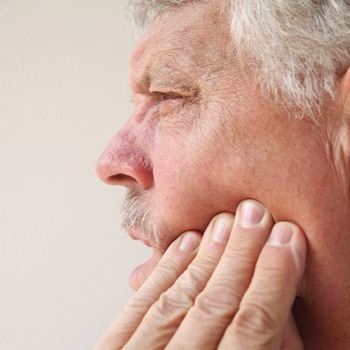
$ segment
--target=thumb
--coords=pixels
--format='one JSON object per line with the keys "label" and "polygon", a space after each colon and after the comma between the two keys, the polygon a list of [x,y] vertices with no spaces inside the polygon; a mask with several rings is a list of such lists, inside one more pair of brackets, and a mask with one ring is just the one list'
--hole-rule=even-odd
{"label": "thumb", "polygon": [[286,324],[283,331],[282,337],[281,350],[303,350],[304,348],[303,343],[296,324],[294,317],[292,313],[290,313],[290,315]]}

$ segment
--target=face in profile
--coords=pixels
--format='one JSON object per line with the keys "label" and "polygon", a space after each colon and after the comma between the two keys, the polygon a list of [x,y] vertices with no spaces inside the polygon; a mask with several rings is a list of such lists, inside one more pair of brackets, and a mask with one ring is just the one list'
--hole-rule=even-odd
{"label": "face in profile", "polygon": [[[115,135],[99,160],[97,170],[102,180],[109,184],[126,186],[128,190],[122,213],[124,225],[132,238],[140,239],[154,250],[150,260],[136,271],[129,283],[135,290],[143,283],[171,242],[186,230],[204,231],[211,218],[217,213],[225,211],[235,213],[238,204],[242,199],[251,198],[258,200],[270,210],[275,220],[288,220],[296,222],[304,229],[315,251],[327,248],[328,252],[323,263],[315,256],[311,256],[310,271],[316,270],[329,259],[336,246],[327,240],[319,241],[319,237],[332,227],[335,238],[338,234],[338,226],[324,220],[325,214],[345,199],[343,188],[335,174],[334,165],[328,156],[325,144],[331,143],[326,126],[313,123],[306,119],[297,121],[290,116],[288,111],[265,98],[255,84],[253,68],[245,65],[237,59],[236,50],[230,43],[229,19],[210,9],[212,5],[208,2],[192,11],[180,10],[171,14],[164,14],[153,22],[133,52],[130,68],[130,84],[133,94],[135,109],[123,128]],[[343,222],[343,211],[336,220]]]}

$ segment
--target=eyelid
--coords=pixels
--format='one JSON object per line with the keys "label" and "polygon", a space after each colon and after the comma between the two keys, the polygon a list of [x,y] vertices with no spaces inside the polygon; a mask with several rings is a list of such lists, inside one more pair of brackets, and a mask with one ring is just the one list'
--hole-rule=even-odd
{"label": "eyelid", "polygon": [[175,96],[182,97],[189,97],[187,98],[195,97],[198,93],[198,91],[192,88],[185,87],[183,88],[175,88],[171,89],[159,87],[154,87],[150,86],[149,91],[150,94],[162,94],[177,97]]}
{"label": "eyelid", "polygon": [[[199,92],[196,90],[191,88],[177,89],[163,89],[161,88],[157,89],[150,87],[148,91],[138,92],[133,92],[131,100],[134,105],[147,105],[156,101],[160,102],[164,102],[168,101],[174,103],[176,103],[184,99],[191,99],[197,96]],[[169,96],[169,99],[160,100],[160,96]]]}
{"label": "eyelid", "polygon": [[[167,92],[154,92],[151,94],[155,96],[161,101],[165,101],[169,100],[180,99],[184,97],[184,96],[177,94],[179,93]],[[163,97],[169,97],[164,99],[163,98]]]}

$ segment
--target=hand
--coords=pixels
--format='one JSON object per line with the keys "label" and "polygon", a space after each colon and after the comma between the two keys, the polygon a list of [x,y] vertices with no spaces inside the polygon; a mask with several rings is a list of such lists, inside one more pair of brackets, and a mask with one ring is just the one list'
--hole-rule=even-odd
{"label": "hand", "polygon": [[186,232],[172,243],[155,269],[148,279],[132,298],[101,340],[96,346],[95,350],[138,349],[222,349],[295,350],[304,349],[293,320],[291,308],[296,295],[297,287],[305,268],[306,242],[302,231],[294,224],[285,222],[273,223],[270,213],[257,202],[250,200],[240,203],[235,216],[228,213],[222,213],[213,218],[202,237],[198,232]]}

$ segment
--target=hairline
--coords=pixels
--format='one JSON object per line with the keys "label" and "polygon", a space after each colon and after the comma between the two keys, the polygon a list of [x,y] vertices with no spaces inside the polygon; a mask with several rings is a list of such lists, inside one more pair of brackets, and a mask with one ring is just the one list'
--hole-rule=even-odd
{"label": "hairline", "polygon": [[[260,86],[266,97],[274,99],[275,103],[283,105],[300,116],[307,115],[320,114],[323,104],[327,100],[336,98],[337,90],[336,82],[340,71],[348,69],[350,62],[350,5],[344,0],[325,0],[317,5],[313,0],[300,0],[295,3],[291,3],[287,0],[281,0],[277,7],[273,2],[275,0],[257,0],[253,5],[243,0],[226,0],[219,3],[223,5],[221,10],[231,12],[231,40],[238,53],[241,62],[253,66],[256,72],[256,84]],[[209,2],[207,0],[131,0],[130,4],[134,9],[134,22],[137,27],[143,29],[147,28],[156,17],[165,12],[170,13],[190,4]],[[310,11],[309,18],[302,12]]]}

